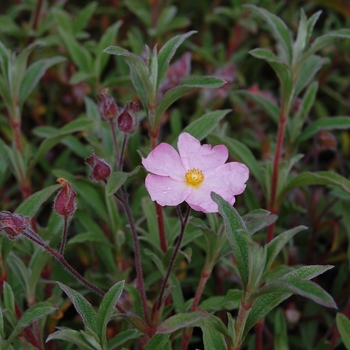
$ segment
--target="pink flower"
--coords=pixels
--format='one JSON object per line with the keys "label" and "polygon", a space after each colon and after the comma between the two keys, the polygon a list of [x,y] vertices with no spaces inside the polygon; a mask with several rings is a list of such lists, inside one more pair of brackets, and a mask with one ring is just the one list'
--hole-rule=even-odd
{"label": "pink flower", "polygon": [[228,149],[223,145],[219,145],[212,148],[209,144],[201,145],[200,142],[188,133],[183,133],[179,136],[178,143],[179,154],[171,145],[164,143],[159,144],[147,157],[142,159],[142,163],[146,170],[152,173],[147,175],[145,183],[148,191],[152,199],[162,206],[175,206],[186,201],[192,209],[206,213],[214,212],[218,212],[218,206],[211,198],[210,193],[214,192],[218,194],[231,204],[233,205],[235,201],[235,195],[241,194],[246,187],[245,183],[249,176],[249,171],[246,165],[236,162],[225,163],[228,158]]}

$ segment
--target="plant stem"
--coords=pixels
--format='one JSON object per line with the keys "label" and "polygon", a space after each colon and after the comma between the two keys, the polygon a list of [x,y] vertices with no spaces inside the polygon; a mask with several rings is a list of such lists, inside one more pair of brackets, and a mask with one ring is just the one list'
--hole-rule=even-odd
{"label": "plant stem", "polygon": [[126,191],[124,187],[121,188],[123,197],[117,197],[121,202],[123,206],[129,222],[130,227],[132,234],[133,241],[135,254],[135,260],[137,279],[138,288],[140,293],[141,301],[143,309],[145,319],[148,326],[151,326],[151,321],[148,308],[144,282],[142,269],[140,249],[135,223],[130,208]]}
{"label": "plant stem", "polygon": [[264,324],[264,320],[263,318],[258,321],[258,322],[255,326],[255,350],[262,350],[262,343],[263,345],[262,339]]}
{"label": "plant stem", "polygon": [[[27,337],[29,341],[32,345],[36,347],[40,350],[43,350],[43,346],[40,344],[39,339],[36,339],[30,327],[25,327],[24,330],[23,330]],[[15,300],[15,308],[16,316],[18,320],[22,317],[22,312],[17,302]]]}
{"label": "plant stem", "polygon": [[[287,117],[286,105],[285,101],[282,101],[278,131],[276,149],[274,159],[272,176],[271,189],[271,194],[269,206],[269,210],[274,214],[278,214],[279,210],[279,204],[277,207],[276,202],[277,189],[278,183],[280,162],[282,154],[286,127]],[[268,244],[273,238],[275,225],[274,223],[269,226],[267,234],[267,238],[266,240]]]}
{"label": "plant stem", "polygon": [[[64,258],[64,257],[44,243],[39,236],[35,235],[37,234],[28,228],[21,233],[27,238],[37,244],[43,248],[51,255],[72,275],[80,282],[94,292],[102,297],[106,294],[99,288],[89,282],[74,269]],[[122,313],[128,313],[121,307],[116,304],[116,308]]]}
{"label": "plant stem", "polygon": [[115,150],[116,160],[117,172],[119,169],[119,163],[120,159],[118,145],[116,137],[116,131],[113,118],[109,120],[112,133],[113,141]]}
{"label": "plant stem", "polygon": [[128,136],[125,132],[124,136],[122,146],[121,152],[119,160],[119,165],[118,167],[119,171],[122,171],[123,167],[124,156],[125,150],[127,144],[128,138]]}
{"label": "plant stem", "polygon": [[239,350],[241,348],[244,338],[243,340],[243,335],[247,318],[251,309],[251,304],[247,305],[246,303],[245,305],[245,298],[243,297],[241,301],[241,302],[236,323],[235,330],[236,335],[235,338],[235,345],[233,349],[235,350]]}
{"label": "plant stem", "polygon": [[62,235],[61,242],[59,250],[59,255],[62,255],[63,257],[66,242],[67,238],[68,224],[68,217],[66,216],[64,216],[64,222]]}
{"label": "plant stem", "polygon": [[[205,266],[204,266],[201,274],[201,278],[198,286],[196,292],[191,308],[191,312],[193,312],[197,309],[202,294],[205,286],[211,274],[212,270],[213,264],[209,264],[209,265],[205,264]],[[186,350],[188,346],[191,336],[192,336],[193,328],[188,328],[183,334],[183,338],[181,350]]]}
{"label": "plant stem", "polygon": [[162,283],[158,299],[158,303],[157,308],[159,309],[162,304],[162,301],[164,294],[168,281],[176,260],[177,255],[180,249],[181,245],[184,235],[185,229],[189,216],[190,211],[190,207],[188,205],[187,208],[184,218],[180,217],[181,225],[180,234],[177,242],[167,270],[166,275]]}

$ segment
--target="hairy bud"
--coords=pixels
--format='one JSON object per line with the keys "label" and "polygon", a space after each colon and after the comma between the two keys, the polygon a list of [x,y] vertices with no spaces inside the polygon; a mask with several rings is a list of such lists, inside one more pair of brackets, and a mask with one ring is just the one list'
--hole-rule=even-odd
{"label": "hairy bud", "polygon": [[117,121],[119,130],[120,130],[125,133],[132,134],[136,131],[138,123],[137,118],[137,113],[139,108],[137,103],[131,101],[126,104],[126,105],[124,109],[119,115]]}
{"label": "hairy bud", "polygon": [[76,209],[76,205],[75,201],[76,193],[73,189],[69,182],[66,179],[62,178],[58,178],[57,181],[61,184],[61,188],[58,193],[54,201],[54,209],[57,213],[58,214],[62,216],[67,217],[73,216],[74,213]]}
{"label": "hairy bud", "polygon": [[108,178],[111,172],[111,168],[110,167],[104,160],[97,157],[93,151],[91,155],[91,156],[85,159],[85,162],[90,166],[92,170],[91,173],[90,178],[96,181],[100,181],[105,179]]}
{"label": "hairy bud", "polygon": [[97,96],[98,98],[98,107],[101,117],[102,121],[107,121],[114,118],[120,113],[120,109],[118,108],[116,103],[113,97],[108,94],[108,89],[104,89],[100,94],[99,92]]}
{"label": "hairy bud", "polygon": [[6,232],[8,238],[12,240],[16,239],[21,233],[25,229],[30,226],[30,218],[19,214],[13,214],[7,211],[1,211],[0,214],[0,230],[2,230]]}

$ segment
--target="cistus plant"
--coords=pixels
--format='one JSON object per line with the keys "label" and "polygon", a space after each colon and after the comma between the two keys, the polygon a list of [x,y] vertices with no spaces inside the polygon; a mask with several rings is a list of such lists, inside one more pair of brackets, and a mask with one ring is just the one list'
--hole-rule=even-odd
{"label": "cistus plant", "polygon": [[[348,175],[350,117],[346,115],[346,83],[338,71],[342,67],[341,54],[349,48],[350,30],[341,28],[339,16],[330,13],[326,20],[312,3],[300,9],[289,3],[285,10],[272,0],[259,7],[234,0],[229,4],[199,2],[191,22],[186,15],[193,2],[178,5],[134,0],[107,4],[89,3],[82,9],[72,4],[23,1],[22,7],[10,6],[0,19],[9,26],[7,31],[0,27],[0,200],[0,349],[87,349],[206,350],[321,349],[350,348],[349,267],[350,183]],[[22,27],[32,29],[25,34],[15,21],[23,20]],[[25,21],[28,9],[33,13],[30,25]],[[47,112],[38,113],[36,102]]]}

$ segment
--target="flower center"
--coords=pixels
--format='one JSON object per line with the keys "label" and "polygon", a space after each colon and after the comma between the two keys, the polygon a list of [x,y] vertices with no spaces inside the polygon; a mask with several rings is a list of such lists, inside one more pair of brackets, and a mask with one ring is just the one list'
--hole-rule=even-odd
{"label": "flower center", "polygon": [[185,176],[187,184],[191,185],[195,187],[202,183],[204,179],[204,176],[202,171],[196,168],[192,168],[186,172]]}

